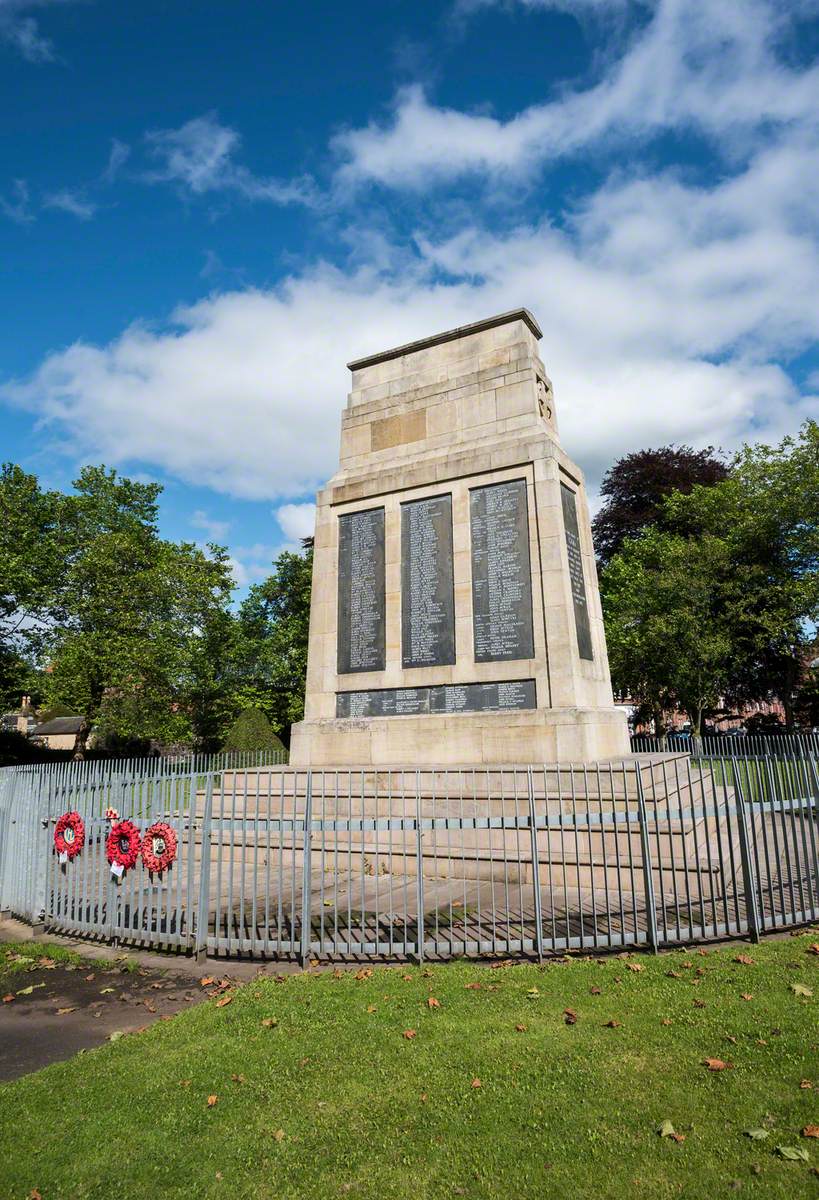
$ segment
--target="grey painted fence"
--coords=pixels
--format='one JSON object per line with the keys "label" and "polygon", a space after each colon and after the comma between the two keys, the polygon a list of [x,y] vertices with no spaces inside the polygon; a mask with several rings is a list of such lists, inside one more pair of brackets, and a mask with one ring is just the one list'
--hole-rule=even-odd
{"label": "grey painted fence", "polygon": [[[278,765],[248,769],[163,770],[101,771],[54,769],[0,771],[0,907],[55,931],[210,954],[311,958],[449,957],[464,954],[538,955],[570,948],[651,947],[765,932],[819,919],[819,780],[815,755],[692,758],[683,754],[632,758],[599,766],[516,766],[494,769],[304,771]],[[157,818],[171,823],[178,838],[178,858],[162,876],[150,875],[141,860],[117,882],[105,855],[108,805],[143,831]],[[86,822],[86,844],[76,859],[61,866],[52,848],[56,819],[71,808]]]}

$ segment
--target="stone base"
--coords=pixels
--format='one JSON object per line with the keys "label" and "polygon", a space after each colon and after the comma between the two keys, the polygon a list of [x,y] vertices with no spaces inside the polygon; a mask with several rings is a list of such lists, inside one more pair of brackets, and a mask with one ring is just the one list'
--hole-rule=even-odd
{"label": "stone base", "polygon": [[573,762],[577,763],[625,757],[630,754],[626,711],[614,707],[594,709],[573,708],[356,719],[312,719],[293,725],[291,732],[290,765],[302,767],[396,766],[417,767],[446,766],[489,766]]}

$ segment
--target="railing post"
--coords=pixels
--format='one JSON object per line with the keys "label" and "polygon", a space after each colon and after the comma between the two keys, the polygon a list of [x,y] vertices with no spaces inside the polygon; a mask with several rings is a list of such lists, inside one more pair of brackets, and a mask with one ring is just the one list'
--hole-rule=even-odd
{"label": "railing post", "polygon": [[415,796],[416,800],[416,849],[417,871],[417,957],[419,962],[423,962],[424,956],[425,924],[425,905],[423,867],[422,820],[422,812],[420,782],[420,771],[416,770]]}
{"label": "railing post", "polygon": [[[534,904],[536,948],[539,962],[543,962],[543,930],[539,867],[539,857],[537,835],[536,814],[532,766],[527,768],[527,783],[532,870],[532,880]],[[548,825],[545,836],[549,837]]]}
{"label": "railing post", "polygon": [[[212,846],[211,840],[213,792],[213,773],[207,773],[205,798],[201,834],[202,846],[201,850],[199,888],[192,950],[197,961],[201,961],[206,957],[207,951]],[[195,811],[193,812],[192,837],[189,851],[192,861],[195,856]],[[194,809],[196,802],[196,776],[194,776],[192,789]],[[192,899],[192,886],[188,894]]]}
{"label": "railing post", "polygon": [[747,810],[744,798],[740,770],[734,769],[734,787],[742,871],[750,938],[756,944],[760,939],[760,915],[753,868],[747,822]]}
{"label": "railing post", "polygon": [[[648,927],[649,942],[653,952],[657,954],[659,946],[655,895],[653,882],[647,814],[643,785],[641,765],[636,763],[637,800],[644,880],[646,912]],[[624,786],[626,771],[623,762]]]}
{"label": "railing post", "polygon": [[311,860],[312,846],[312,771],[308,770],[305,803],[303,847],[302,912],[301,925],[301,950],[300,955],[302,967],[306,966],[309,960],[311,951],[311,888],[312,866]]}

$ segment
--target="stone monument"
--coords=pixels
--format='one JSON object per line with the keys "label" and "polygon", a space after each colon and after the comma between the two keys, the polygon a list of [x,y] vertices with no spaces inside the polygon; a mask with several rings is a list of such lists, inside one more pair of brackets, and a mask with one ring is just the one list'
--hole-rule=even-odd
{"label": "stone monument", "polygon": [[530,312],[519,309],[351,362],[352,388],[342,419],[340,469],[317,497],[305,719],[292,728],[290,762],[298,767],[491,765],[599,760],[629,754],[626,714],[613,703],[583,475],[560,447],[551,382],[538,355],[539,326]]}

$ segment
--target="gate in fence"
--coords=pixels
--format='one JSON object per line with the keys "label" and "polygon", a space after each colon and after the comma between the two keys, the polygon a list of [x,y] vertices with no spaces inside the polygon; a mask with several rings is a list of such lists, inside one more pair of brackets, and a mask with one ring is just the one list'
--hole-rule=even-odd
{"label": "gate in fence", "polygon": [[[423,770],[308,771],[279,766],[163,773],[3,772],[0,781],[0,906],[55,930],[152,946],[264,957],[449,957],[465,954],[537,955],[569,949],[668,945],[772,930],[819,919],[819,780],[815,756],[700,758],[669,754],[595,765]],[[177,836],[177,857],[167,871],[153,875],[140,860],[117,881],[106,858],[109,807],[144,831],[155,819],[169,823]],[[78,810],[86,825],[86,845],[73,861],[61,864],[53,850],[54,826],[61,812]]]}

